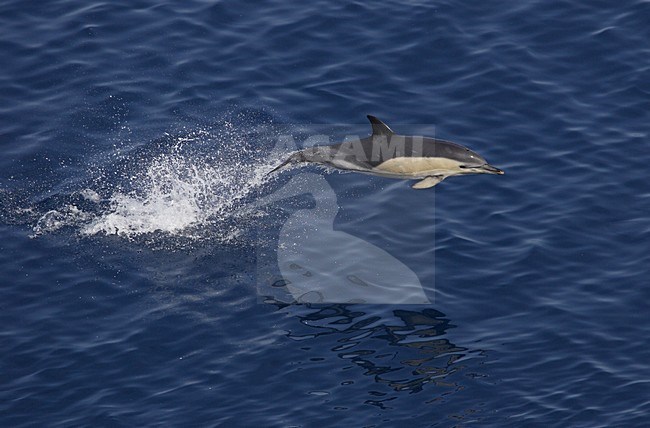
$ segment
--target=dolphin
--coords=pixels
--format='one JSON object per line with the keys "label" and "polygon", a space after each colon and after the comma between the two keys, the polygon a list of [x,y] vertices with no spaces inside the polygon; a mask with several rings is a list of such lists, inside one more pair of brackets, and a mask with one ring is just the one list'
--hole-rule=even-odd
{"label": "dolphin", "polygon": [[494,174],[503,175],[504,171],[491,165],[479,154],[461,145],[448,141],[428,137],[400,135],[391,130],[386,124],[373,115],[367,115],[372,127],[372,133],[369,137],[347,141],[335,145],[310,147],[293,153],[281,164],[269,172],[270,174],[286,166],[299,163],[313,163],[339,169],[398,179],[418,180],[412,187],[416,189],[431,188],[449,176],[472,174]]}

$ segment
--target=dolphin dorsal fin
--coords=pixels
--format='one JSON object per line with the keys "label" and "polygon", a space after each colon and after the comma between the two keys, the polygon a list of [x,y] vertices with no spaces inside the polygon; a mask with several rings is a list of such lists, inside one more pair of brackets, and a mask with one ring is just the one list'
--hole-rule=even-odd
{"label": "dolphin dorsal fin", "polygon": [[379,135],[384,135],[389,136],[395,133],[384,123],[376,117],[371,115],[367,115],[367,119],[368,118],[372,126],[372,136]]}

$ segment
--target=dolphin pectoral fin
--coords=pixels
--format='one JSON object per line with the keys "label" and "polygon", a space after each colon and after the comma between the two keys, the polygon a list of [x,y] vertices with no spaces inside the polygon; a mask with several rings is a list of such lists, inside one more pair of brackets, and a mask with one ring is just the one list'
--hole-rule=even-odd
{"label": "dolphin pectoral fin", "polygon": [[425,189],[430,188],[436,185],[442,181],[443,181],[444,177],[440,175],[435,175],[437,176],[429,176],[416,183],[411,187],[414,189]]}

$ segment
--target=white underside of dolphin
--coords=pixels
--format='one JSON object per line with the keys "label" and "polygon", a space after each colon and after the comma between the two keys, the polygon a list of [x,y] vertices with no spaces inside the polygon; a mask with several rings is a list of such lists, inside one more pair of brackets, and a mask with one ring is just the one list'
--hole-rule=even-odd
{"label": "white underside of dolphin", "polygon": [[349,141],[337,145],[312,147],[294,153],[283,163],[270,172],[276,171],[287,165],[304,162],[318,164],[339,169],[399,179],[418,180],[412,187],[418,190],[432,187],[451,176],[473,174],[505,174],[502,170],[489,165],[483,157],[465,147],[448,141],[416,136],[405,136],[394,133],[388,126],[374,116],[367,116],[372,125],[372,135],[364,139]]}

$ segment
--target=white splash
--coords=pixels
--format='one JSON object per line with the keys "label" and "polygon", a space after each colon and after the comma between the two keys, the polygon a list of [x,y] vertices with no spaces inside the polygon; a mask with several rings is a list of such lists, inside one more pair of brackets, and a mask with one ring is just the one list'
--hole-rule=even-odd
{"label": "white splash", "polygon": [[138,192],[134,191],[126,194],[117,191],[110,198],[110,209],[81,230],[85,234],[95,234],[100,233],[121,235],[126,237],[159,231],[173,233],[205,221],[209,213],[202,210],[201,201],[206,195],[205,186],[209,183],[207,179],[210,174],[210,168],[200,168],[194,165],[185,165],[182,160],[170,158],[166,160],[158,159],[149,167],[145,176],[142,190]]}
{"label": "white splash", "polygon": [[71,204],[64,207],[58,210],[51,210],[47,212],[39,218],[36,224],[33,228],[33,234],[29,236],[33,238],[46,233],[50,233],[66,227],[75,225],[81,221],[85,221],[91,218],[91,214],[85,212],[76,206]]}
{"label": "white splash", "polygon": [[91,189],[84,189],[79,192],[79,193],[81,197],[88,201],[95,203],[100,203],[101,199],[100,195],[95,191]]}
{"label": "white splash", "polygon": [[[198,143],[210,135],[196,135],[177,139],[177,145],[171,153],[155,157],[143,171],[130,177],[132,190],[126,192],[116,191],[109,198],[109,208],[83,227],[81,231],[84,235],[106,234],[130,238],[156,232],[192,238],[201,238],[198,228],[217,223],[235,214],[237,203],[263,184],[266,169],[262,161],[251,156],[253,153],[230,150],[227,155],[218,152],[207,156],[187,155],[183,149],[183,144]],[[238,234],[233,230],[222,230],[219,238],[227,240]],[[229,141],[231,145],[237,142]]]}

